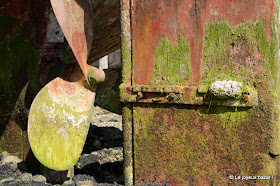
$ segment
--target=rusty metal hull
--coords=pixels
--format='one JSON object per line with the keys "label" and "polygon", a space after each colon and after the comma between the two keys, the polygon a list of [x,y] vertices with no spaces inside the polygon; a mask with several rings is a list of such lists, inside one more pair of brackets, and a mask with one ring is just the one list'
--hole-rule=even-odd
{"label": "rusty metal hull", "polygon": [[[179,0],[156,1],[146,0],[142,1],[132,0],[131,5],[128,9],[131,13],[131,30],[127,29],[123,34],[122,43],[132,43],[131,47],[127,44],[121,46],[124,59],[131,54],[131,60],[124,60],[123,82],[121,86],[121,101],[132,105],[132,136],[134,184],[141,184],[148,183],[177,185],[244,184],[259,184],[278,183],[278,157],[280,153],[279,138],[279,61],[278,57],[279,17],[278,1],[268,0],[264,1],[256,0],[249,1],[229,0],[225,1],[217,0]],[[128,20],[122,20],[122,27],[126,28]],[[242,176],[252,176],[248,179],[242,179]],[[125,125],[129,129],[129,119]],[[126,34],[133,36],[130,40]],[[124,139],[130,139],[128,135]]]}

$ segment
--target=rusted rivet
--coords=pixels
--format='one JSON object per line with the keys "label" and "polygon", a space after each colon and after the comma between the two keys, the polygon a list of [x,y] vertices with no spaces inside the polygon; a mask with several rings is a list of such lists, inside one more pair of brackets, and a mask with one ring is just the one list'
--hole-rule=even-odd
{"label": "rusted rivet", "polygon": [[243,99],[246,103],[247,102],[250,100],[250,96],[246,94],[243,95]]}
{"label": "rusted rivet", "polygon": [[170,93],[168,96],[168,101],[171,102],[171,101],[175,100],[176,96],[174,93]]}
{"label": "rusted rivet", "polygon": [[132,86],[127,86],[126,89],[128,91],[132,91]]}
{"label": "rusted rivet", "polygon": [[141,99],[142,97],[143,99],[143,93],[141,92],[137,92],[137,98]]}

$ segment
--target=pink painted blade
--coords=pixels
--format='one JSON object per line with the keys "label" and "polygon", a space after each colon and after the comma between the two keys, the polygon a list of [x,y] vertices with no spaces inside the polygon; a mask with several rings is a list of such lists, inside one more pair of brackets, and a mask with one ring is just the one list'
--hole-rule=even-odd
{"label": "pink painted blade", "polygon": [[73,52],[85,76],[86,76],[88,71],[87,62],[88,55],[91,48],[93,33],[93,25],[92,18],[93,13],[91,3],[87,0],[50,0],[55,14],[59,24]]}

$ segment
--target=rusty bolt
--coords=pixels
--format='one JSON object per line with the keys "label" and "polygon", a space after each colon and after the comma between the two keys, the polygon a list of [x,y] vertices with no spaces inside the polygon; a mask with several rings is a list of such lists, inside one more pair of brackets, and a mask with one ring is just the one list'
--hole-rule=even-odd
{"label": "rusty bolt", "polygon": [[142,92],[137,92],[137,98],[139,98],[139,99],[143,98],[143,96]]}
{"label": "rusty bolt", "polygon": [[132,86],[126,86],[126,90],[130,92],[131,90],[132,92]]}
{"label": "rusty bolt", "polygon": [[171,93],[167,96],[169,97],[167,98],[169,102],[174,101],[175,100],[177,96],[173,93]]}
{"label": "rusty bolt", "polygon": [[250,96],[246,94],[243,95],[243,99],[246,103],[247,102],[250,100]]}

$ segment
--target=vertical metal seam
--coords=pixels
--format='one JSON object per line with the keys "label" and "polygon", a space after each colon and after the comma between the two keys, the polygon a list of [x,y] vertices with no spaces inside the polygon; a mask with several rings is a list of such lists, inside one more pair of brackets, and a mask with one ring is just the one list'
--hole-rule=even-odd
{"label": "vertical metal seam", "polygon": [[[128,67],[130,70],[130,74],[132,69],[131,58],[132,58],[131,53],[131,16],[130,12],[131,8],[130,0],[120,0],[121,10],[121,32],[122,54],[122,74],[123,84],[126,85],[128,84],[131,85],[131,77],[127,78],[127,76],[129,72]],[[133,185],[133,164],[132,131],[132,107],[131,103],[126,103],[123,107],[123,111],[122,115],[123,121],[123,145],[124,167],[124,181],[126,186]]]}

